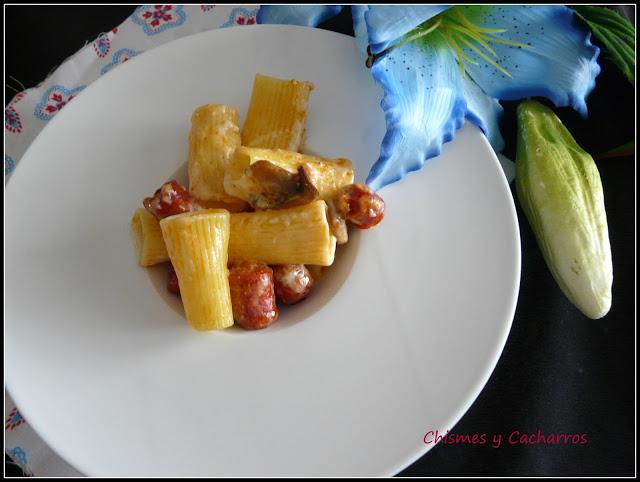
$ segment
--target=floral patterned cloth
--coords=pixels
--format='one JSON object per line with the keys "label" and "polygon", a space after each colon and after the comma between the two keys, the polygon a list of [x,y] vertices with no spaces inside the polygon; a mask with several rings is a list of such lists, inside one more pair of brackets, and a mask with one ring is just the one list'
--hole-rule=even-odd
{"label": "floral patterned cloth", "polygon": [[5,108],[5,157],[4,161],[5,183],[16,167],[25,151],[41,130],[59,111],[90,83],[131,58],[157,46],[184,36],[216,28],[252,25],[256,23],[257,5],[144,5],[138,7],[126,21],[112,30],[102,34],[92,43],[87,45],[63,63],[46,79],[37,86],[18,93]]}
{"label": "floral patterned cloth", "polygon": [[[46,79],[37,86],[18,93],[5,108],[5,146],[4,169],[6,183],[28,147],[46,124],[69,102],[90,83],[133,57],[160,45],[184,36],[216,28],[251,25],[256,23],[257,5],[144,5],[136,8],[133,14],[124,22],[112,30],[102,34],[92,43],[87,45],[67,60]],[[5,389],[5,451],[14,462],[21,467],[26,474],[36,476],[78,477],[83,475],[68,464],[46,445],[24,418]]]}

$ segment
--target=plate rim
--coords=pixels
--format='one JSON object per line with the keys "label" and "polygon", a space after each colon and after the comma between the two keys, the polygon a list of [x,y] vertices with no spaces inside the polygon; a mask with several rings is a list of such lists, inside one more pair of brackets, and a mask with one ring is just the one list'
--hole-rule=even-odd
{"label": "plate rim", "polygon": [[[469,387],[470,395],[466,397],[465,402],[450,418],[451,422],[448,426],[454,428],[473,405],[493,374],[505,348],[513,323],[520,291],[522,262],[521,257],[521,242],[519,224],[515,203],[508,183],[496,154],[486,138],[477,127],[465,122],[458,132],[468,125],[473,128],[493,162],[494,174],[500,176],[500,183],[508,202],[511,219],[510,227],[514,236],[513,242],[514,250],[512,264],[515,283],[512,291],[509,295],[509,301],[507,311],[508,315],[502,324],[499,342],[494,345],[490,362],[482,377],[475,380],[474,384]],[[101,476],[88,469],[76,460],[75,456],[52,444],[47,431],[42,429],[39,423],[30,422],[28,403],[24,405],[20,395],[14,392],[10,374],[5,371],[5,389],[10,395],[16,405],[34,431],[54,453],[74,469],[89,477]],[[245,31],[245,29],[214,28],[214,29],[193,33],[150,48],[127,62],[127,69],[131,69],[144,58],[161,55],[163,48],[198,36],[221,35],[231,32]],[[356,37],[338,32],[310,27],[293,25],[271,25],[257,24],[251,26],[251,30],[299,30],[309,32],[316,32],[321,36],[345,37],[351,39]],[[438,444],[424,445],[391,467],[380,476],[392,476],[397,475],[425,455]],[[74,110],[66,108],[60,112],[43,127],[25,150],[19,161],[19,165],[42,140],[44,132],[52,125],[57,125],[67,117],[67,113]],[[103,75],[90,82],[76,96],[76,102],[87,91],[106,82],[105,78],[113,79],[113,71],[110,76]],[[12,181],[19,172],[24,172],[16,166],[10,177],[5,179],[5,200],[10,186],[16,183]],[[114,70],[122,75],[124,68]]]}

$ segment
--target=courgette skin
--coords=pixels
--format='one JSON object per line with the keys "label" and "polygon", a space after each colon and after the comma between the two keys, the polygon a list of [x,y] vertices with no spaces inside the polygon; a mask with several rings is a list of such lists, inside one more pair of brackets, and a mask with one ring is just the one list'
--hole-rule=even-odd
{"label": "courgette skin", "polygon": [[516,165],[516,193],[521,206],[530,224],[547,265],[559,286],[569,300],[589,318],[598,319],[606,315],[611,307],[613,274],[611,252],[602,184],[597,167],[592,157],[582,149],[552,110],[533,100],[527,100],[520,103],[517,109],[518,131]]}

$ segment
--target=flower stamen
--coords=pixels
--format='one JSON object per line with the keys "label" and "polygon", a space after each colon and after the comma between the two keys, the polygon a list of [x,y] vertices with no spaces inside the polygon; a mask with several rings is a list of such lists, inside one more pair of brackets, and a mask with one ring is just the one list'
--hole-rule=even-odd
{"label": "flower stamen", "polygon": [[505,69],[497,63],[486,54],[483,52],[476,46],[466,39],[460,36],[459,39],[462,43],[481,57],[491,65],[508,77],[512,79],[512,75]]}
{"label": "flower stamen", "polygon": [[443,29],[442,34],[446,39],[449,44],[454,50],[456,54],[456,60],[460,69],[460,73],[464,76],[465,71],[464,64],[464,59],[465,55],[462,50],[457,43],[454,37],[450,33]]}
{"label": "flower stamen", "polygon": [[507,31],[506,29],[496,28],[491,28],[481,27],[474,24],[467,19],[456,7],[450,9],[455,16],[469,29],[475,31],[483,33],[503,33]]}
{"label": "flower stamen", "polygon": [[376,54],[372,54],[370,45],[367,50],[368,56],[366,65],[369,69],[375,61],[397,48],[419,39],[427,40],[426,36],[437,31],[454,52],[462,74],[465,73],[465,63],[476,65],[479,63],[464,51],[468,49],[476,54],[493,67],[511,79],[511,74],[495,60],[499,57],[495,50],[491,47],[490,43],[506,45],[521,48],[532,48],[530,45],[494,36],[508,31],[502,28],[490,28],[477,25],[470,21],[461,11],[462,7],[454,6],[423,23],[407,34],[397,43]]}
{"label": "flower stamen", "polygon": [[396,46],[401,46],[411,41],[415,40],[419,38],[427,35],[436,30],[442,23],[442,19],[438,19],[433,25],[429,26],[428,24],[424,24],[415,29],[416,33],[407,36]]}
{"label": "flower stamen", "polygon": [[497,57],[496,53],[482,37],[482,36],[474,32],[464,28],[459,27],[459,26],[452,23],[451,28],[464,34],[468,36],[473,39],[482,46],[492,55],[495,57]]}
{"label": "flower stamen", "polygon": [[497,38],[492,36],[485,36],[485,38],[492,42],[511,46],[515,47],[528,48],[533,48],[533,47],[527,44],[519,42],[511,41],[504,39]]}

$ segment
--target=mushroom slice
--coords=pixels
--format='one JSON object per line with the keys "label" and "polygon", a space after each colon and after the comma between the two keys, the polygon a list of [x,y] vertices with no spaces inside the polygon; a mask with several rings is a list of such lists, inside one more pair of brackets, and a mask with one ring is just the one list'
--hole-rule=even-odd
{"label": "mushroom slice", "polygon": [[311,181],[309,167],[305,164],[301,165],[295,174],[266,160],[259,160],[249,166],[245,171],[245,176],[251,179],[257,190],[251,194],[249,202],[254,209],[268,209],[287,208],[307,204],[319,198],[319,192]]}

